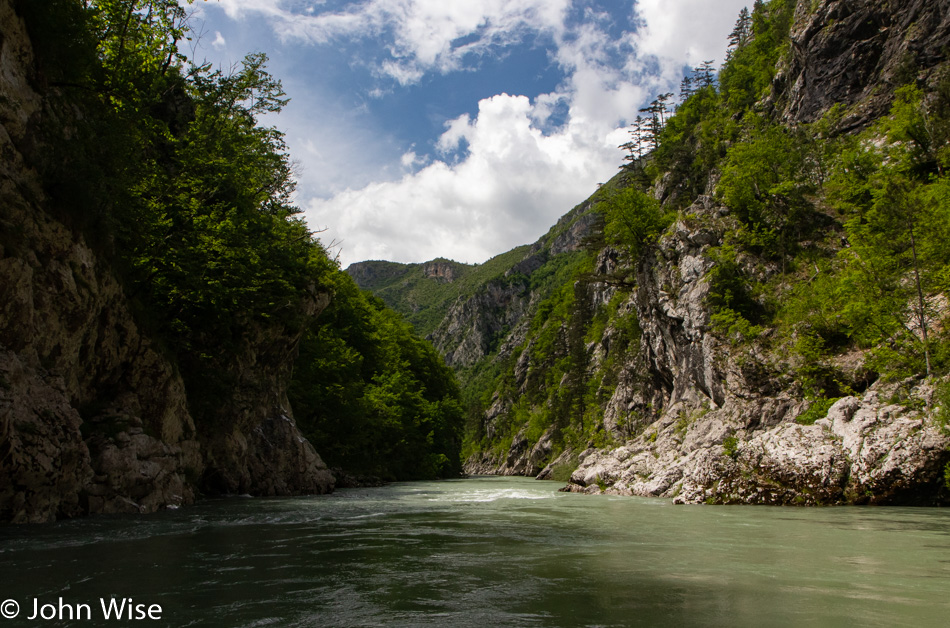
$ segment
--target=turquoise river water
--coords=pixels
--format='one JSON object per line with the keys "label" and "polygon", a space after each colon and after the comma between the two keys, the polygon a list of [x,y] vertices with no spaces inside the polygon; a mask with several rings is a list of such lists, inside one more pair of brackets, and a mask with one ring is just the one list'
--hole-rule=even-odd
{"label": "turquoise river water", "polygon": [[[558,494],[559,484],[520,478],[474,478],[455,481],[396,484],[381,488],[344,490],[327,497],[209,500],[188,508],[139,517],[100,517],[35,526],[0,526],[0,626],[83,626],[106,625],[183,626],[643,626],[950,626],[950,510],[940,509],[874,508],[802,508],[673,506],[668,500]],[[126,602],[121,620],[114,619],[120,602]]]}

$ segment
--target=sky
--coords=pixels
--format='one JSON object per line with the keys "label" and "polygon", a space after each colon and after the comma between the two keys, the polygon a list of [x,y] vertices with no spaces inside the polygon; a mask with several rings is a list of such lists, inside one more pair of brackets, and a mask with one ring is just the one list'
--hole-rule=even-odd
{"label": "sky", "polygon": [[282,112],[260,121],[283,131],[299,181],[295,199],[309,224],[342,267],[368,258],[417,263],[440,257],[473,264],[539,238],[563,215],[616,173],[624,158],[618,146],[629,139],[625,126],[660,92],[676,92],[684,72],[706,60],[721,61],[738,13],[750,0],[197,0],[192,5],[190,57],[227,69],[239,63],[247,53],[264,52],[269,56],[268,71],[281,81],[290,101]]}

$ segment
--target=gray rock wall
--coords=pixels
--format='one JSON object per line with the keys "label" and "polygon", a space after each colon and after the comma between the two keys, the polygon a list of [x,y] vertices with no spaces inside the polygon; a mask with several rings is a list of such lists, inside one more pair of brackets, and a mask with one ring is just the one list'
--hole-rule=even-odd
{"label": "gray rock wall", "polygon": [[[791,420],[802,406],[789,399],[729,400],[724,407],[706,411],[683,424],[691,411],[669,412],[640,437],[610,451],[586,451],[566,490],[576,492],[622,494],[673,498],[676,503],[743,503],[785,505],[823,505],[845,503],[870,503],[904,505],[935,505],[947,503],[950,495],[943,484],[943,470],[950,458],[950,436],[929,412],[886,401],[896,386],[875,385],[860,397],[842,397],[815,425],[801,425]],[[928,384],[913,385],[913,398],[929,399],[933,388]],[[757,429],[748,425],[767,425],[777,420],[779,424]]]}
{"label": "gray rock wall", "polygon": [[[905,2],[882,2],[878,0],[823,0],[815,4],[811,0],[799,2],[792,34],[792,60],[780,73],[774,82],[772,100],[780,107],[784,120],[793,123],[815,121],[837,102],[845,106],[858,105],[845,122],[845,126],[860,129],[888,111],[895,87],[918,80],[929,82],[937,78],[933,71],[938,64],[946,60],[946,50],[950,42],[950,0],[909,0]],[[880,90],[880,85],[887,85],[892,89]]]}

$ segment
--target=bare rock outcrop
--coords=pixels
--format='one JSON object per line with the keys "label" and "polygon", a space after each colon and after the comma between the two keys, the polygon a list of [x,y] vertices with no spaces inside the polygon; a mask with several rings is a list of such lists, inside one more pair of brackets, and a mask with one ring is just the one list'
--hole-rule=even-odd
{"label": "bare rock outcrop", "polygon": [[[809,426],[795,422],[808,405],[797,398],[789,377],[782,374],[788,367],[772,355],[760,354],[756,344],[738,348],[712,334],[706,300],[711,262],[705,252],[719,242],[731,223],[728,210],[702,196],[660,240],[653,258],[640,262],[635,300],[642,333],[639,353],[626,365],[605,413],[605,425],[610,425],[624,445],[608,449],[592,448],[580,456],[580,462],[565,491],[668,497],[679,503],[830,504],[843,503],[936,504],[950,500],[950,493],[943,484],[943,469],[950,459],[950,433],[937,421],[932,382],[875,383],[861,397],[847,396],[833,404],[825,417]],[[886,400],[904,398],[904,405]]]}
{"label": "bare rock outcrop", "polygon": [[[591,452],[572,475],[568,491],[591,493],[610,493],[674,498],[676,503],[748,503],[782,505],[819,505],[850,503],[929,505],[945,503],[950,496],[943,482],[943,470],[950,458],[950,435],[929,411],[887,402],[896,385],[876,385],[860,397],[845,397],[836,402],[822,419],[809,426],[787,420],[767,429],[750,430],[743,427],[752,411],[769,411],[767,405],[732,403],[718,410],[711,410],[692,423],[667,419],[659,421],[642,436],[614,450]],[[914,398],[927,398],[933,393],[930,384],[920,384],[914,392]]]}
{"label": "bare rock outcrop", "polygon": [[844,128],[861,128],[885,113],[891,102],[893,90],[880,90],[877,86],[885,84],[895,86],[919,80],[926,82],[934,80],[933,69],[946,59],[946,49],[950,42],[950,2],[946,0],[911,0],[899,3],[884,3],[871,0],[823,0],[817,3],[799,2],[791,35],[792,49],[791,62],[778,75],[773,86],[773,100],[780,106],[784,120],[794,123],[815,121],[835,104],[860,105],[844,122]]}

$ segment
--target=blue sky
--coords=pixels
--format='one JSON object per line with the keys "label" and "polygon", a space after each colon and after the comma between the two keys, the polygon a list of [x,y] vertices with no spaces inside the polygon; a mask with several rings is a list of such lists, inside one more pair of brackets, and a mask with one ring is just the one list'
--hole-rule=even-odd
{"label": "blue sky", "polygon": [[724,56],[726,38],[746,0],[208,0],[192,3],[193,56],[227,68],[248,53],[262,51],[270,57],[269,72],[281,80],[291,101],[281,114],[262,121],[284,131],[298,172],[297,204],[342,266],[367,258],[416,263],[441,256],[473,264],[539,237],[563,214],[615,174],[624,157],[617,146],[627,140],[623,125],[660,91],[675,91],[685,69]]}

